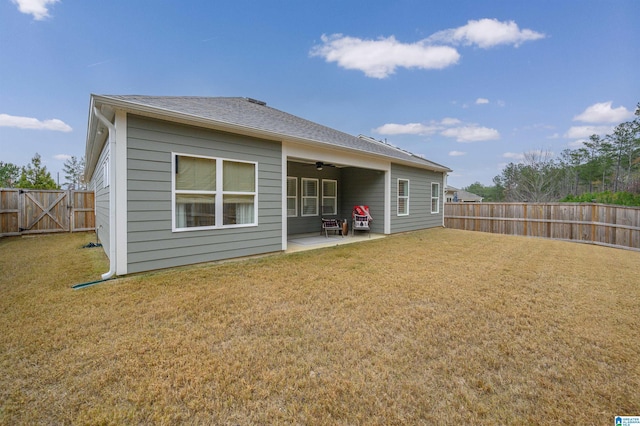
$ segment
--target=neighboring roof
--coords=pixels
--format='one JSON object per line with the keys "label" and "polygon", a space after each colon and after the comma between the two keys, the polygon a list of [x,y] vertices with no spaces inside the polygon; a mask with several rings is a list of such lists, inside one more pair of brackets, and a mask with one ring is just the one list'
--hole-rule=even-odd
{"label": "neighboring roof", "polygon": [[234,97],[183,97],[161,96],[119,95],[92,95],[92,102],[109,105],[118,108],[124,108],[131,111],[140,111],[184,119],[189,117],[212,124],[255,132],[264,136],[283,140],[290,139],[308,143],[329,145],[386,157],[441,172],[450,172],[451,169],[385,143],[371,138],[353,136],[270,107],[263,102],[248,98]]}
{"label": "neighboring roof", "polygon": [[458,201],[463,202],[481,202],[483,199],[483,197],[477,195],[448,185],[446,191],[449,192],[456,193],[457,195]]}

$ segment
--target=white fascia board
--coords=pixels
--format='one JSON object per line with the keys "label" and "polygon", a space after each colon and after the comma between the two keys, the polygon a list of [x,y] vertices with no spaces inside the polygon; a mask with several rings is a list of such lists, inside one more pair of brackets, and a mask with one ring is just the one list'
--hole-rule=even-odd
{"label": "white fascia board", "polygon": [[111,153],[111,161],[116,164],[112,169],[115,173],[115,188],[112,188],[112,194],[115,198],[116,228],[116,241],[111,243],[116,245],[116,275],[127,275],[127,269],[128,258],[127,247],[128,216],[127,193],[127,117],[125,111],[117,110],[115,116],[116,139],[115,148],[115,153]]}
{"label": "white fascia board", "polygon": [[[95,148],[94,147],[97,128],[95,122],[96,120],[94,114],[94,99],[92,95],[90,102],[89,114],[87,124],[87,132],[85,146],[85,169],[83,172],[85,175],[85,180],[88,181],[92,179],[98,159],[93,152]],[[86,174],[90,173],[90,175]]]}
{"label": "white fascia board", "polygon": [[[94,110],[96,107],[104,115],[107,120],[113,120],[111,107],[103,108],[103,104],[95,102],[95,97],[92,95],[90,102],[90,109],[87,126],[87,136],[85,148],[85,178],[87,181],[91,180],[98,166],[99,159],[101,154],[108,142],[108,132],[104,125],[95,115]],[[103,128],[102,135],[98,134],[98,128]]]}
{"label": "white fascia board", "polygon": [[359,167],[385,171],[390,170],[390,163],[404,165],[415,168],[428,170],[440,173],[450,171],[450,169],[437,167],[405,160],[376,153],[352,149],[327,143],[305,140],[289,139],[284,139],[283,144],[288,146],[289,154],[288,158],[314,159],[325,162],[342,164]]}
{"label": "white fascia board", "polygon": [[383,159],[363,153],[351,150],[333,146],[329,147],[322,147],[286,141],[283,144],[283,150],[286,150],[288,159],[294,161],[297,159],[315,161],[322,161],[328,163],[335,163],[340,165],[357,167],[385,171],[390,171],[390,162],[388,158]]}
{"label": "white fascia board", "polygon": [[97,130],[101,124],[95,115],[94,110],[95,104],[93,96],[90,101],[90,107],[87,128],[87,132],[85,150],[85,180],[89,181],[93,178],[100,156],[107,142],[107,137],[105,136],[101,143],[97,140],[98,138]]}

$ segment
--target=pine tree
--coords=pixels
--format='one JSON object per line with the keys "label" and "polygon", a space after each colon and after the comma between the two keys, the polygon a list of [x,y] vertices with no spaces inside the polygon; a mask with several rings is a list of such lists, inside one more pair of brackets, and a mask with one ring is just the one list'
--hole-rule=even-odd
{"label": "pine tree", "polygon": [[22,168],[21,174],[18,182],[16,188],[35,189],[59,189],[59,187],[46,169],[46,166],[42,166],[41,156],[37,153],[36,153],[30,164]]}
{"label": "pine tree", "polygon": [[17,184],[20,174],[21,168],[11,163],[7,163],[0,161],[0,188],[13,188]]}
{"label": "pine tree", "polygon": [[63,166],[63,171],[65,174],[66,183],[64,185],[69,189],[86,189],[86,185],[82,181],[84,171],[84,167],[85,163],[84,156],[79,159],[73,155],[70,159],[66,160]]}

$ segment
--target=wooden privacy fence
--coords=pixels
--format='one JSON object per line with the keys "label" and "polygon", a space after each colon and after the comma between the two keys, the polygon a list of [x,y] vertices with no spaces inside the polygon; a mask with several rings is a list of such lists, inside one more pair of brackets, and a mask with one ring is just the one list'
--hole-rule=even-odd
{"label": "wooden privacy fence", "polygon": [[58,190],[0,189],[0,237],[30,234],[61,232],[72,232],[94,230],[95,226],[94,203],[94,191],[68,190],[69,191]]}
{"label": "wooden privacy fence", "polygon": [[445,227],[458,229],[514,235],[538,237],[574,241],[636,250],[640,250],[640,207],[630,207],[589,203],[445,203]]}

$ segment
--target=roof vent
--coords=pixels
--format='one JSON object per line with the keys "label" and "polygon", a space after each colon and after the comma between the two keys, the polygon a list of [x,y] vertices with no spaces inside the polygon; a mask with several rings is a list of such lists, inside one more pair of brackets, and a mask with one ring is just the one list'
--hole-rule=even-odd
{"label": "roof vent", "polygon": [[374,142],[383,144],[393,146],[386,141],[386,137],[384,141],[375,139],[375,138],[365,135],[361,134],[357,137],[360,139],[365,140],[370,142]]}
{"label": "roof vent", "polygon": [[265,106],[267,105],[266,102],[251,98],[248,98],[247,96],[246,100],[250,102],[258,105]]}

